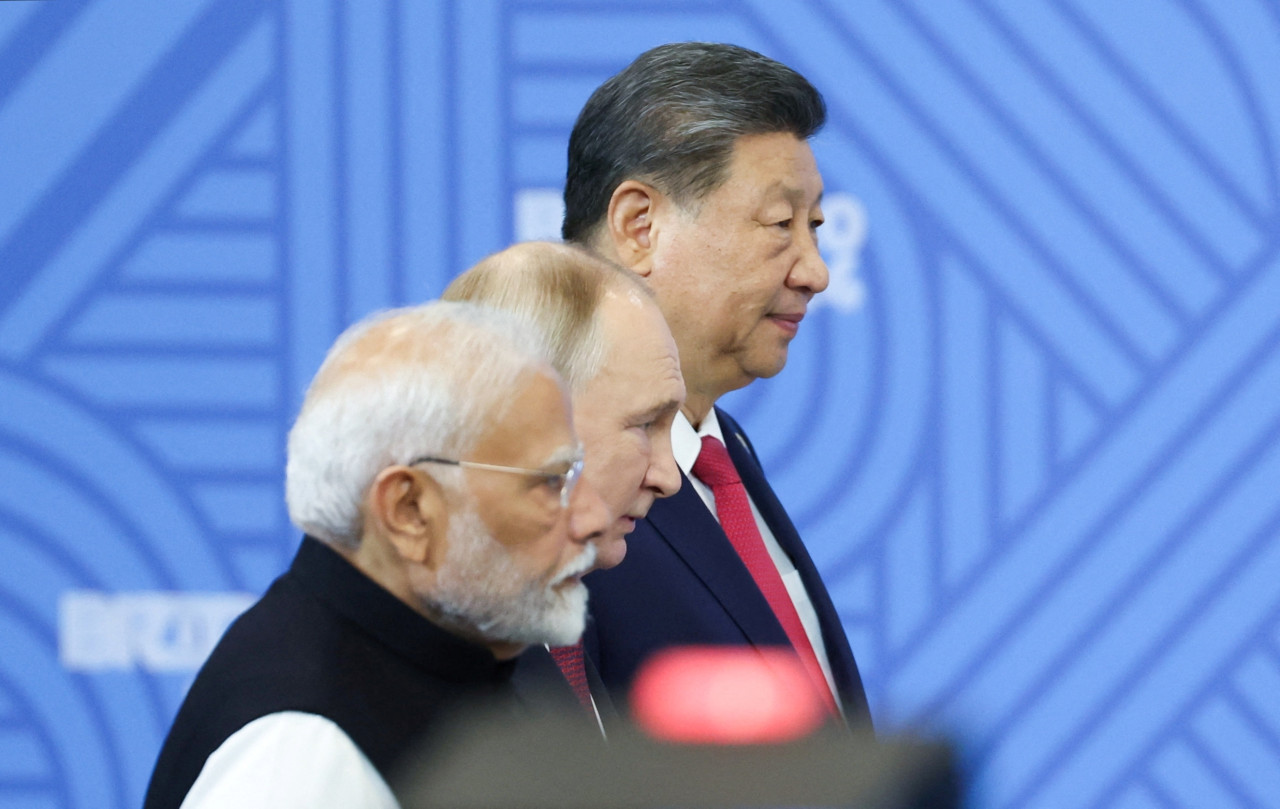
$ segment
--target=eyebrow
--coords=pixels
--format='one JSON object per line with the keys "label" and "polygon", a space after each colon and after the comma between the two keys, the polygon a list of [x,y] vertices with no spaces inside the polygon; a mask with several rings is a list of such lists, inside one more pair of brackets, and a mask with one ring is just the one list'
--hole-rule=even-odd
{"label": "eyebrow", "polygon": [[551,452],[547,459],[537,468],[544,469],[560,465],[566,465],[571,464],[583,456],[583,446],[579,443],[559,447]]}
{"label": "eyebrow", "polygon": [[634,420],[645,422],[653,420],[659,416],[673,410],[677,410],[680,406],[681,402],[675,399],[670,399],[632,416]]}
{"label": "eyebrow", "polygon": [[[790,203],[799,200],[803,201],[805,194],[804,189],[795,186],[791,186],[779,181],[772,186],[777,188]],[[825,191],[825,186],[819,193],[813,204],[820,205],[824,199]]]}

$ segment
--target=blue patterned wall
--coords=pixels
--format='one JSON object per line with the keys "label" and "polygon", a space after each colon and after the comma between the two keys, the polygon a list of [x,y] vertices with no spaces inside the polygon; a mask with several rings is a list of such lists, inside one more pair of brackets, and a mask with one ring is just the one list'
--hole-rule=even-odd
{"label": "blue patterned wall", "polygon": [[0,806],[125,808],[139,805],[151,763],[192,673],[225,623],[285,566],[297,541],[281,506],[282,442],[302,390],[334,334],[369,309],[433,297],[458,270],[514,239],[555,233],[567,131],[590,90],[647,46],[678,39],[732,40],[775,56],[806,73],[827,95],[832,121],[815,145],[829,193],[824,241],[834,280],[780,377],[731,396],[828,579],[854,644],[881,728],[934,727],[961,739],[980,808],[1280,806],[1280,4],[1272,0],[855,0],[441,1],[56,0],[0,3],[0,736]]}

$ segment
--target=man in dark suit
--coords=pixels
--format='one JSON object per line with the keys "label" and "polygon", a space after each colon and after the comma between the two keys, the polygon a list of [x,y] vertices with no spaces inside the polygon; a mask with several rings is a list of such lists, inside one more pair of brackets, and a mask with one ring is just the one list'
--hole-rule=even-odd
{"label": "man in dark suit", "polygon": [[656,503],[631,536],[626,564],[588,576],[593,620],[585,637],[587,649],[615,698],[622,696],[641,665],[656,651],[685,643],[793,647],[809,674],[818,694],[855,726],[871,722],[861,680],[836,610],[797,532],[774,495],[741,428],[714,404],[724,394],[782,370],[811,298],[826,288],[829,274],[817,247],[823,183],[807,140],[825,123],[825,105],[819,93],[800,74],[760,54],[731,45],[680,43],[651,49],[595,91],[580,114],[570,139],[563,236],[617,261],[648,280],[677,343],[688,396],[672,432],[674,454],[685,478],[679,494]]}
{"label": "man in dark suit", "polygon": [[437,303],[391,312],[358,324],[338,339],[310,388],[289,438],[286,489],[290,518],[307,534],[290,568],[226,633],[195,680],[161,751],[147,794],[146,807],[396,807],[387,782],[449,713],[468,702],[500,703],[518,716],[509,684],[517,655],[531,644],[575,642],[585,623],[587,594],[579,578],[594,564],[596,544],[612,518],[589,482],[579,480],[582,451],[574,432],[567,390],[541,351],[538,336],[501,313],[467,304]]}
{"label": "man in dark suit", "polygon": [[[671,448],[671,427],[685,395],[676,346],[652,293],[636,275],[577,246],[545,242],[525,242],[491,255],[452,281],[442,298],[476,302],[512,313],[533,327],[546,343],[553,366],[565,378],[572,396],[574,425],[583,444],[585,462],[583,474],[606,503],[612,522],[597,542],[596,568],[605,569],[619,565],[627,551],[626,536],[657,499],[673,495],[682,482]],[[613,709],[593,668],[585,664],[580,645],[545,650],[537,646],[521,655],[514,680],[537,704],[573,683],[576,698],[604,731]]]}

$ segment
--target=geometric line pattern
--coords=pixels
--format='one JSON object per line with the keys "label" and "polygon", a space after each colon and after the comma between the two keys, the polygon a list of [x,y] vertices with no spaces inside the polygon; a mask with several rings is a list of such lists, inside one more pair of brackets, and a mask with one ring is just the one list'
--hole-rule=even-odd
{"label": "geometric line pattern", "polygon": [[66,593],[259,590],[283,567],[298,538],[285,519],[280,489],[285,429],[333,335],[370,309],[433,297],[461,269],[512,238],[521,191],[559,188],[567,134],[587,94],[644,48],[681,38],[739,42],[797,67],[825,92],[830,123],[814,142],[830,205],[823,252],[859,292],[813,308],[783,374],[730,395],[725,405],[743,422],[829,585],[854,646],[879,729],[932,724],[958,733],[972,764],[974,806],[1264,807],[1278,788],[1280,658],[1280,516],[1274,482],[1280,475],[1280,244],[1280,3],[1147,0],[1124,4],[794,0],[654,2],[635,8],[604,0],[440,2],[297,0],[0,4],[0,141],[13,159],[0,160],[0,370],[0,642],[9,653],[0,664],[0,804],[135,806],[186,675],[70,672],[59,658],[58,600]]}

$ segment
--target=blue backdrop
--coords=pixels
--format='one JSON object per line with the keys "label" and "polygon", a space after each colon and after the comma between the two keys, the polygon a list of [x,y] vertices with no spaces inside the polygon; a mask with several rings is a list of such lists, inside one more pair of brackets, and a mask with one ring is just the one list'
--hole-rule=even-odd
{"label": "blue backdrop", "polygon": [[648,46],[679,39],[723,39],[761,50],[800,69],[827,95],[832,121],[814,144],[829,193],[824,241],[834,280],[779,377],[731,397],[832,587],[882,729],[928,726],[961,738],[980,808],[1280,806],[1280,91],[1280,4],[1272,0],[810,0],[645,0],[381,0],[0,2],[0,805],[7,807],[135,807],[183,689],[223,626],[287,564],[297,541],[282,507],[283,440],[302,391],[335,333],[370,309],[434,297],[457,271],[515,239],[556,233],[567,131],[590,90]]}

